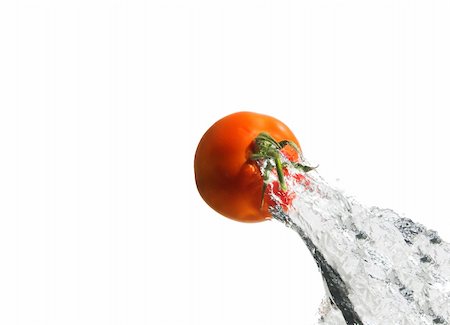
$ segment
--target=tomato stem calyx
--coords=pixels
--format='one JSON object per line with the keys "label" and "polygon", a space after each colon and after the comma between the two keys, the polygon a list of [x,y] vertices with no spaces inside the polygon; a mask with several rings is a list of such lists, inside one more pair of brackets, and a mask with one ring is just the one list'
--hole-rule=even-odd
{"label": "tomato stem calyx", "polygon": [[[278,142],[269,134],[265,132],[261,132],[254,140],[254,144],[253,153],[250,157],[251,160],[263,160],[265,163],[263,175],[263,188],[261,206],[263,205],[265,191],[269,182],[269,175],[273,168],[276,168],[277,175],[280,186],[283,192],[287,191],[287,187],[283,171],[283,169],[287,164],[281,162],[281,150],[288,145],[294,149],[299,154],[301,154],[299,147],[293,141],[285,140]],[[289,161],[291,166],[306,173],[316,168],[304,165],[296,161]]]}

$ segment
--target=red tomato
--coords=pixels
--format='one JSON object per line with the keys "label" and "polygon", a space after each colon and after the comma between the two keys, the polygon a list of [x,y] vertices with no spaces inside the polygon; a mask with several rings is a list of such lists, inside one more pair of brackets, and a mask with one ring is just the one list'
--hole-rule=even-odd
{"label": "red tomato", "polygon": [[[269,211],[270,204],[274,204],[273,200],[269,199],[262,205],[264,185],[263,176],[257,162],[266,159],[277,162],[275,158],[282,154],[290,160],[297,161],[299,156],[300,146],[297,139],[288,127],[280,121],[270,116],[249,112],[239,112],[227,116],[218,121],[208,129],[199,142],[195,156],[194,163],[195,176],[197,187],[201,196],[209,206],[221,214],[232,219],[245,222],[258,222],[271,218]],[[282,166],[278,164],[272,168],[278,172],[279,182],[273,184],[273,191],[284,200],[286,207],[292,200],[291,195],[287,191],[283,177]]]}

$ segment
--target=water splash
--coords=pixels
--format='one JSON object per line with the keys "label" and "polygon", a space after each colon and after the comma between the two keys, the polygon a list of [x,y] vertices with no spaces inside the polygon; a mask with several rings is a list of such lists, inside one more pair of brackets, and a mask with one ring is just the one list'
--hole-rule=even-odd
{"label": "water splash", "polygon": [[450,245],[443,241],[436,232],[410,220],[401,217],[392,210],[365,207],[353,199],[348,198],[325,182],[316,171],[304,174],[305,181],[299,183],[292,177],[287,177],[288,186],[295,192],[295,198],[290,209],[284,212],[280,206],[272,210],[273,217],[298,233],[305,243],[314,258],[323,277],[326,295],[320,307],[318,324],[363,324],[367,325],[388,324],[450,324]]}

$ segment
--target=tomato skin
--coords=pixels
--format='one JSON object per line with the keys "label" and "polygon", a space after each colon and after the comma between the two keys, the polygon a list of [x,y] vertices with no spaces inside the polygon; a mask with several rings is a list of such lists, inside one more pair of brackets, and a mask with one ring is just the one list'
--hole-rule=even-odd
{"label": "tomato skin", "polygon": [[[295,192],[290,187],[285,191],[282,190],[279,181],[275,180],[267,185],[264,195],[264,201],[263,201],[265,209],[267,209],[276,205],[280,206],[284,212],[288,212],[291,205],[296,196]],[[301,173],[291,173],[288,169],[284,168],[283,171],[285,177],[289,177],[295,186],[302,184],[305,188],[309,189],[311,184],[309,180]]]}
{"label": "tomato skin", "polygon": [[[286,212],[291,204],[295,197],[294,192],[290,191],[282,191],[279,181],[274,181],[268,185],[264,195],[264,204],[268,206],[266,208],[278,205]],[[278,199],[274,199],[274,195],[276,198]]]}
{"label": "tomato skin", "polygon": [[206,132],[200,141],[195,155],[194,168],[197,187],[201,196],[209,206],[219,213],[234,220],[245,222],[260,222],[271,218],[267,205],[261,206],[263,183],[262,176],[256,163],[248,158],[252,153],[254,139],[262,132],[269,133],[276,141],[289,140],[293,142],[300,148],[298,141],[290,129],[282,122],[270,116],[249,112],[239,112],[227,116],[214,123]]}

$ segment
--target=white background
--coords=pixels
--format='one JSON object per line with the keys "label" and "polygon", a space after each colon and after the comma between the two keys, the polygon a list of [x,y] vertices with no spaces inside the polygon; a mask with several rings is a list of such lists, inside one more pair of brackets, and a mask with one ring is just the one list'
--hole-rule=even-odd
{"label": "white background", "polygon": [[200,136],[213,122],[227,114],[244,109],[273,115],[285,122],[297,134],[307,159],[320,165],[320,174],[366,204],[392,208],[439,231],[444,239],[450,240],[449,189],[450,175],[449,128],[450,88],[450,1],[288,1],[284,0],[172,1],[58,1],[1,1],[0,7],[0,324],[184,324],[206,325],[235,324],[312,324],[324,291],[319,273],[301,240],[293,232],[274,222],[247,225],[218,216],[200,199],[194,183],[193,156]]}

